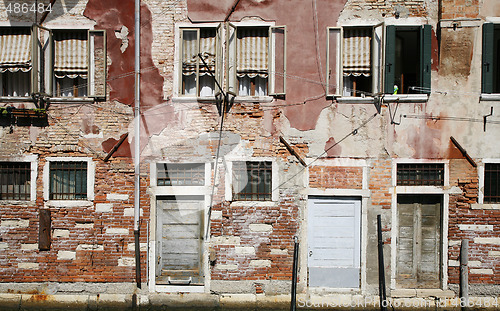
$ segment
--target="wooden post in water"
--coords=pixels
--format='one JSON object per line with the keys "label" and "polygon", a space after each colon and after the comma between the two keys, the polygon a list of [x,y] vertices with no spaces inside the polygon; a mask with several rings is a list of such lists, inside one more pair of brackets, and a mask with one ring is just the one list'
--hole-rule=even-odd
{"label": "wooden post in water", "polygon": [[297,237],[294,237],[294,246],[293,263],[292,278],[291,299],[290,311],[295,311],[296,309],[296,295],[297,279],[298,261],[298,257],[299,245]]}
{"label": "wooden post in water", "polygon": [[460,255],[460,292],[461,310],[467,310],[468,302],[468,264],[468,240],[464,239],[461,244]]}
{"label": "wooden post in water", "polygon": [[385,272],[384,262],[382,232],[381,217],[380,213],[377,217],[377,223],[378,245],[378,254],[379,276],[379,285],[380,307],[380,311],[387,311],[386,295]]}

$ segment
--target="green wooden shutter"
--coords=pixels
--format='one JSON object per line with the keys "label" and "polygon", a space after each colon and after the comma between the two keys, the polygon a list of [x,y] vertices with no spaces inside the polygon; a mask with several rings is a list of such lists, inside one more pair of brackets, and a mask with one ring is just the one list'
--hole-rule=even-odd
{"label": "green wooden shutter", "polygon": [[484,23],[483,26],[482,63],[482,93],[493,93],[493,77],[494,65],[494,23]]}
{"label": "green wooden shutter", "polygon": [[421,57],[420,64],[420,86],[424,89],[422,93],[430,93],[431,83],[431,56],[432,50],[431,43],[431,39],[432,25],[424,25],[421,29],[421,39],[420,37],[421,43],[420,48],[421,52],[420,57]]}
{"label": "green wooden shutter", "polygon": [[395,26],[391,25],[386,27],[386,38],[385,61],[385,80],[384,89],[386,94],[393,94],[394,89],[395,73],[395,30],[396,32]]}

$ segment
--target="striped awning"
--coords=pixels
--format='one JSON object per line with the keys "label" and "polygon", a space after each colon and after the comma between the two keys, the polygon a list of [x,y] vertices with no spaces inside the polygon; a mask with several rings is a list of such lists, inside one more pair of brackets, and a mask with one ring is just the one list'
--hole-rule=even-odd
{"label": "striped awning", "polygon": [[[183,59],[182,62],[183,72],[182,70],[183,75],[191,75],[196,73],[196,65],[198,61],[197,30],[185,30],[183,33],[183,51],[182,55]],[[215,75],[216,51],[216,33],[215,29],[209,28],[201,28],[200,33],[199,50],[212,73]],[[199,74],[202,75],[209,74],[206,68],[200,60],[199,69]]]}
{"label": "striped awning", "polygon": [[343,76],[358,76],[362,75],[367,76],[371,75],[371,28],[344,28],[343,49]]}
{"label": "striped awning", "polygon": [[268,76],[268,41],[269,33],[268,28],[249,28],[237,28],[237,75],[240,77],[247,76],[251,78],[258,76],[265,78]]}
{"label": "striped awning", "polygon": [[21,71],[26,72],[31,69],[31,36],[29,28],[6,28],[0,30],[0,72],[10,71],[13,72]]}
{"label": "striped awning", "polygon": [[60,32],[54,33],[54,43],[55,47],[54,60],[54,68],[55,76],[59,78],[69,77],[70,78],[75,78],[79,76],[83,78],[87,78],[87,33],[82,31],[80,32]]}

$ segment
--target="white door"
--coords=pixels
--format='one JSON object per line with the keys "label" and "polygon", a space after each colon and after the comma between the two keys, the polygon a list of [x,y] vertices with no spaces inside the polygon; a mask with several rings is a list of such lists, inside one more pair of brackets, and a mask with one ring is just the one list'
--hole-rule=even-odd
{"label": "white door", "polygon": [[360,288],[360,259],[361,203],[360,199],[352,198],[326,197],[310,197],[308,203],[308,265],[309,287],[349,288]]}

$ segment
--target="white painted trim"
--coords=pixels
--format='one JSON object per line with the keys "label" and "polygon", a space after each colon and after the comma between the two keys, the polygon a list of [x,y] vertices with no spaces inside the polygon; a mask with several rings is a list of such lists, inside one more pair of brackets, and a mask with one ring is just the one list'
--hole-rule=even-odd
{"label": "white painted trim", "polygon": [[495,164],[500,163],[500,159],[498,158],[485,158],[477,165],[478,179],[478,185],[479,189],[478,196],[478,204],[484,204],[484,190],[485,176],[484,178],[485,172],[485,164]]}
{"label": "white painted trim", "polygon": [[384,21],[385,25],[404,26],[421,26],[427,24],[428,24],[428,22],[427,18],[419,17],[413,17],[401,18],[389,17],[384,19]]}
{"label": "white painted trim", "polygon": [[206,186],[190,186],[192,187],[186,186],[175,187],[161,186],[154,186],[149,189],[151,194],[155,196],[165,196],[188,195],[211,195],[210,189]]}
{"label": "white painted trim", "polygon": [[343,196],[341,197],[348,196],[356,197],[369,198],[371,195],[371,191],[366,189],[324,189],[308,188],[304,193],[310,196]]}
{"label": "white painted trim", "polygon": [[486,18],[486,22],[495,23],[500,23],[500,17],[494,16],[487,16]]}
{"label": "white painted trim", "polygon": [[[44,201],[46,201],[48,206],[52,206],[56,207],[61,206],[62,202],[64,206],[67,206],[68,204],[76,206],[87,206],[89,202],[93,201],[95,194],[94,190],[95,184],[95,163],[93,162],[91,157],[45,157],[46,162],[43,171],[43,195]],[[87,200],[49,200],[50,176],[50,162],[87,162]]]}
{"label": "white painted trim", "polygon": [[30,162],[30,201],[22,200],[0,200],[0,202],[5,202],[9,201],[15,204],[21,203],[27,203],[36,201],[36,189],[37,185],[38,167],[38,155],[28,155],[24,156],[0,157],[0,161],[9,162]]}
{"label": "white painted trim", "polygon": [[31,22],[25,22],[7,21],[0,21],[0,27],[30,27],[34,24]]}

